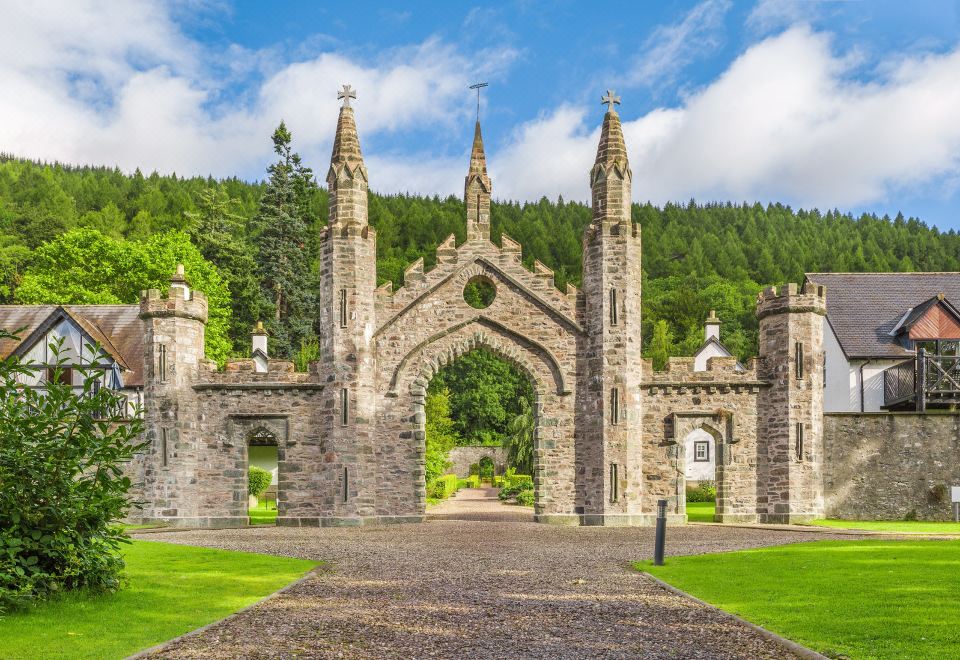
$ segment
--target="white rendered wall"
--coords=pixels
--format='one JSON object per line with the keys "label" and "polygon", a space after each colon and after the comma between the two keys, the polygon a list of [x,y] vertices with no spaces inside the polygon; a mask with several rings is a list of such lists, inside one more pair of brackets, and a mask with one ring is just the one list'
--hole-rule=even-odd
{"label": "white rendered wall", "polygon": [[904,360],[847,360],[829,324],[825,324],[824,345],[826,356],[826,367],[824,399],[824,412],[861,412],[860,389],[861,366],[863,366],[863,412],[881,412],[884,401],[883,372],[890,367]]}
{"label": "white rendered wall", "polygon": [[726,351],[722,350],[717,344],[710,343],[699,353],[695,355],[694,370],[697,371],[707,371],[707,362],[710,358],[717,357],[728,357],[731,355]]}
{"label": "white rendered wall", "polygon": [[[715,481],[716,477],[715,462],[715,445],[713,437],[702,429],[696,429],[684,438],[686,456],[685,475],[686,481],[699,481],[704,480]],[[705,462],[695,462],[695,455],[694,442],[708,441],[709,461]]]}

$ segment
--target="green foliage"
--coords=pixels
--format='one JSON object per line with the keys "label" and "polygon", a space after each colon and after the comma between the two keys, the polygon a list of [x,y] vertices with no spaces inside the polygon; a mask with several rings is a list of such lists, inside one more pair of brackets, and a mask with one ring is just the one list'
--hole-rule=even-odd
{"label": "green foliage", "polygon": [[[98,592],[118,589],[124,564],[119,551],[126,538],[118,525],[130,505],[127,494],[132,482],[123,473],[123,465],[145,446],[137,440],[144,427],[139,419],[126,419],[126,398],[110,389],[97,387],[94,382],[103,377],[102,369],[80,370],[84,381],[78,392],[70,385],[60,383],[56,374],[44,391],[21,386],[16,378],[28,372],[30,367],[11,357],[0,362],[0,608],[15,606],[32,599],[42,599],[55,593],[84,588]],[[50,346],[57,365],[61,365],[62,340]],[[0,338],[11,336],[0,330]]]}
{"label": "green foliage", "polygon": [[515,500],[518,505],[532,507],[535,503],[535,495],[533,490],[525,490],[517,493]]}
{"label": "green foliage", "polygon": [[501,445],[507,437],[509,421],[524,410],[524,404],[533,401],[533,388],[528,376],[513,364],[507,362],[489,350],[477,349],[467,353],[439,371],[430,382],[429,391],[445,389],[450,393],[450,412],[457,435],[462,439],[462,444]]}
{"label": "green foliage", "polygon": [[525,472],[532,472],[534,467],[533,462],[534,455],[535,415],[532,407],[526,399],[520,399],[520,409],[510,422],[507,428],[507,433],[503,445],[507,451],[507,462],[510,467]]}
{"label": "green foliage", "polygon": [[444,474],[433,481],[429,492],[432,497],[438,499],[445,499],[451,496],[458,490],[460,481],[455,474]]}
{"label": "green foliage", "polygon": [[426,420],[425,425],[425,473],[428,492],[431,485],[437,479],[450,467],[448,456],[450,450],[455,446],[457,438],[450,415],[449,392],[445,390],[428,392],[425,403]]}
{"label": "green foliage", "polygon": [[250,466],[248,474],[248,494],[258,497],[269,488],[272,480],[272,474],[266,470],[256,466]]}
{"label": "green foliage", "polygon": [[481,481],[479,475],[474,474],[469,476],[467,480],[469,488],[481,488]]}
{"label": "green foliage", "polygon": [[294,354],[293,358],[295,369],[300,372],[308,372],[310,363],[316,361],[320,358],[320,350],[319,341],[316,336],[311,334],[310,336],[301,339],[299,350]]}
{"label": "green foliage", "polygon": [[491,457],[486,456],[481,458],[478,464],[478,473],[482,481],[492,481],[495,470],[495,465]]}
{"label": "green foliage", "polygon": [[151,235],[145,242],[109,238],[94,229],[75,229],[37,248],[16,292],[16,302],[27,304],[137,304],[141,290],[155,288],[165,292],[178,263],[184,264],[187,278],[192,287],[207,294],[209,307],[205,337],[207,357],[222,364],[229,354],[230,294],[215,266],[205,259],[184,233],[172,232]]}
{"label": "green foliage", "polygon": [[533,504],[534,492],[534,485],[532,479],[529,475],[516,475],[508,472],[504,477],[504,484],[498,494],[498,498],[503,501],[519,501],[521,494],[529,492],[529,496],[523,495],[524,499],[529,498],[531,506]]}
{"label": "green foliage", "polygon": [[495,287],[491,281],[484,277],[475,277],[468,282],[463,293],[465,301],[472,307],[479,309],[485,309],[491,305],[496,296],[496,291]]}
{"label": "green foliage", "polygon": [[648,350],[648,357],[652,360],[653,368],[659,371],[665,369],[671,352],[672,343],[672,334],[666,321],[661,319],[655,322],[653,333]]}
{"label": "green foliage", "polygon": [[686,490],[686,502],[714,502],[716,499],[716,487],[714,483],[709,481],[700,481],[697,486]]}

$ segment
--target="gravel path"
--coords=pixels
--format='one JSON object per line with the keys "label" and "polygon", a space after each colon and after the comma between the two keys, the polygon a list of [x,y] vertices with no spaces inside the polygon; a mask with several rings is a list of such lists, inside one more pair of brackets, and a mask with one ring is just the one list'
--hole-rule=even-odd
{"label": "gravel path", "polygon": [[452,497],[434,506],[428,507],[427,516],[429,520],[439,520],[450,519],[461,520],[534,522],[534,511],[532,507],[525,507],[501,502],[496,495],[500,492],[498,488],[464,488],[455,493]]}
{"label": "gravel path", "polygon": [[[408,525],[318,529],[274,528],[154,533],[144,539],[326,560],[329,567],[286,593],[164,650],[159,655],[182,658],[293,657],[312,658],[409,657],[546,658],[622,657],[689,658],[737,657],[742,658],[784,657],[786,652],[750,629],[700,605],[666,591],[630,568],[630,561],[652,557],[653,530],[646,528],[557,527],[519,522],[473,522],[444,520]],[[819,533],[690,525],[668,529],[668,555],[724,551],[835,537],[829,532]]]}

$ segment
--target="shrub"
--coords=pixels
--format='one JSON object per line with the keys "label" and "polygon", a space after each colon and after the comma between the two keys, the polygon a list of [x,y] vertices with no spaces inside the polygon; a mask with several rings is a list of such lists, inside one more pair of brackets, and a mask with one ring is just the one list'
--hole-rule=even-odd
{"label": "shrub", "polygon": [[714,482],[702,481],[695,488],[686,490],[686,502],[712,502],[716,500],[716,488]]}
{"label": "shrub", "polygon": [[503,487],[498,494],[498,498],[503,501],[508,501],[516,499],[522,492],[533,492],[534,488],[532,480],[518,480]]}
{"label": "shrub", "polygon": [[432,497],[439,499],[443,499],[447,498],[453,494],[458,490],[458,485],[459,481],[455,474],[446,474],[434,480],[429,491]]}
{"label": "shrub", "polygon": [[[85,588],[95,591],[107,591],[119,588],[124,565],[119,546],[129,541],[119,524],[130,506],[127,495],[131,484],[122,467],[147,446],[138,440],[143,428],[140,418],[127,419],[126,397],[110,389],[97,386],[102,370],[77,370],[84,378],[78,392],[68,384],[59,383],[58,372],[42,391],[23,387],[16,379],[30,372],[29,366],[12,357],[0,361],[0,610],[63,591]],[[62,341],[50,345],[56,373],[64,363]],[[0,339],[12,337],[0,331]]]}
{"label": "shrub", "polygon": [[250,466],[248,478],[248,494],[258,497],[270,486],[272,479],[272,473],[266,470],[255,466]]}
{"label": "shrub", "polygon": [[524,490],[518,493],[516,497],[516,501],[518,505],[525,506],[534,506],[534,502],[535,498],[533,490]]}
{"label": "shrub", "polygon": [[469,478],[463,479],[457,479],[457,489],[467,488],[471,488],[471,482]]}
{"label": "shrub", "polygon": [[481,488],[481,481],[479,475],[473,474],[468,478],[469,486],[467,487],[474,488]]}
{"label": "shrub", "polygon": [[532,490],[533,484],[533,480],[532,476],[523,474],[512,474],[507,478],[507,482],[509,485],[528,484]]}
{"label": "shrub", "polygon": [[472,463],[469,467],[469,475],[473,476],[474,475],[480,475],[480,463]]}

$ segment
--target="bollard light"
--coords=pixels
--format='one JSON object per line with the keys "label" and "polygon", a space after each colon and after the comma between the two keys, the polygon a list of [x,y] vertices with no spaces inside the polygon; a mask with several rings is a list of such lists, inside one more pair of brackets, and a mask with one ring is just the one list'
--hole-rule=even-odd
{"label": "bollard light", "polygon": [[654,559],[654,565],[661,567],[664,563],[665,538],[666,524],[666,510],[668,501],[665,498],[658,500],[658,509],[656,523],[655,550]]}

